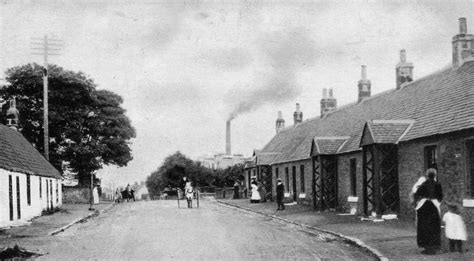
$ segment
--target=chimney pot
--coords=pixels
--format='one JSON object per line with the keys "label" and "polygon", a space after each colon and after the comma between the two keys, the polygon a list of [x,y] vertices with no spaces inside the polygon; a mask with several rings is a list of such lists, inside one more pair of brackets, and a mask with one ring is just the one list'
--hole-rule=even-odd
{"label": "chimney pot", "polygon": [[362,65],[361,68],[361,78],[362,80],[366,80],[367,78],[366,70],[366,66],[364,65]]}
{"label": "chimney pot", "polygon": [[404,49],[403,48],[400,52],[400,60],[402,63],[406,63],[406,50]]}
{"label": "chimney pot", "polygon": [[329,98],[333,98],[333,90],[331,87],[329,90]]}
{"label": "chimney pot", "polygon": [[300,107],[299,103],[296,103],[296,112],[300,112]]}
{"label": "chimney pot", "polygon": [[459,26],[460,34],[467,34],[467,27],[466,18],[462,17],[463,18],[459,18]]}
{"label": "chimney pot", "polygon": [[323,98],[327,98],[327,94],[328,96],[327,92],[327,88],[323,88]]}
{"label": "chimney pot", "polygon": [[282,119],[282,111],[278,111],[278,119]]}

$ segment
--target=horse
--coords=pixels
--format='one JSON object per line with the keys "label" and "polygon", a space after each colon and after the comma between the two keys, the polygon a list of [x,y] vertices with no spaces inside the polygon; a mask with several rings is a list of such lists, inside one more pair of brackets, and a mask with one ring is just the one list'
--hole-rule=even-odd
{"label": "horse", "polygon": [[134,192],[133,190],[129,191],[128,190],[124,190],[120,193],[122,194],[122,198],[124,201],[127,200],[127,202],[131,200],[135,201]]}

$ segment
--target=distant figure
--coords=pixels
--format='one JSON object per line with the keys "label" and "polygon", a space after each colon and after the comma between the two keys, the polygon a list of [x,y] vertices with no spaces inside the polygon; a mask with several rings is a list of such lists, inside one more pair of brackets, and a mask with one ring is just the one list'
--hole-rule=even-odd
{"label": "distant figure", "polygon": [[93,191],[93,204],[99,204],[99,199],[98,190],[97,186],[94,186]]}
{"label": "distant figure", "polygon": [[443,195],[441,185],[434,179],[437,173],[434,168],[431,168],[426,171],[428,179],[416,190],[415,195],[417,218],[417,243],[419,247],[426,248],[421,253],[431,255],[436,254],[436,250],[439,250],[441,245],[441,237],[440,202],[442,201]]}
{"label": "distant figure", "polygon": [[133,199],[133,201],[137,201],[135,199],[134,191],[135,190],[131,189],[130,194],[131,199]]}
{"label": "distant figure", "polygon": [[259,193],[258,188],[257,182],[254,181],[251,185],[251,198],[250,202],[253,203],[260,203],[261,198]]}
{"label": "distant figure", "polygon": [[278,207],[277,210],[284,210],[285,208],[284,203],[283,205],[284,193],[284,185],[282,182],[281,178],[279,178],[277,179],[276,194],[277,203]]}
{"label": "distant figure", "polygon": [[238,181],[236,180],[234,184],[234,192],[233,199],[237,199],[241,198],[239,196],[240,185]]}
{"label": "distant figure", "polygon": [[117,188],[115,194],[115,201],[116,203],[120,203],[121,201],[122,196],[120,192],[119,188]]}
{"label": "distant figure", "polygon": [[193,188],[190,181],[188,181],[185,186],[185,194],[188,206],[188,208],[192,208],[193,189]]}
{"label": "distant figure", "polygon": [[444,214],[443,219],[442,219],[445,224],[445,233],[446,237],[449,241],[450,252],[454,252],[457,246],[459,252],[463,253],[462,245],[462,241],[466,241],[467,237],[466,226],[463,220],[455,203],[449,203],[448,206],[448,212]]}
{"label": "distant figure", "polygon": [[247,196],[248,190],[246,186],[244,186],[243,192],[243,196],[244,198],[248,198],[248,194]]}
{"label": "distant figure", "polygon": [[266,189],[266,183],[264,180],[263,183],[258,183],[260,196],[261,198],[261,202],[266,202],[267,198],[266,197],[267,192]]}
{"label": "distant figure", "polygon": [[[188,182],[188,181],[187,177],[183,177],[181,181],[180,180],[179,188],[182,192],[182,196],[181,197],[183,200],[185,197],[185,191],[186,191],[185,189],[186,185]],[[178,196],[179,198],[179,195]]]}

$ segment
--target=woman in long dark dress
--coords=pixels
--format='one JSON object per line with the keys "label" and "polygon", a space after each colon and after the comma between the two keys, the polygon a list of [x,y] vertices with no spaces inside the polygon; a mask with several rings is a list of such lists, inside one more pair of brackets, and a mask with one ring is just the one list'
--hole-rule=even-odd
{"label": "woman in long dark dress", "polygon": [[415,194],[417,218],[417,243],[419,247],[426,248],[422,253],[425,254],[435,254],[436,250],[440,249],[441,243],[441,234],[440,203],[442,201],[443,195],[441,185],[435,180],[436,170],[431,168],[427,170],[427,179],[417,190]]}

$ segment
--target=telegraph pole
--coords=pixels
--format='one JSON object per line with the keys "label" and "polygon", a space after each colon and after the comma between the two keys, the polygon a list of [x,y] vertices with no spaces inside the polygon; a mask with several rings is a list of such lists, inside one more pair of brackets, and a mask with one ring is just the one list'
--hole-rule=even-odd
{"label": "telegraph pole", "polygon": [[42,55],[44,64],[43,71],[43,105],[44,117],[43,121],[44,137],[44,154],[45,158],[49,161],[49,139],[48,106],[48,56],[52,56],[59,55],[61,45],[61,41],[57,39],[48,38],[45,34],[43,38],[32,38],[33,41],[31,49],[35,50],[36,52],[31,54],[38,55]]}

